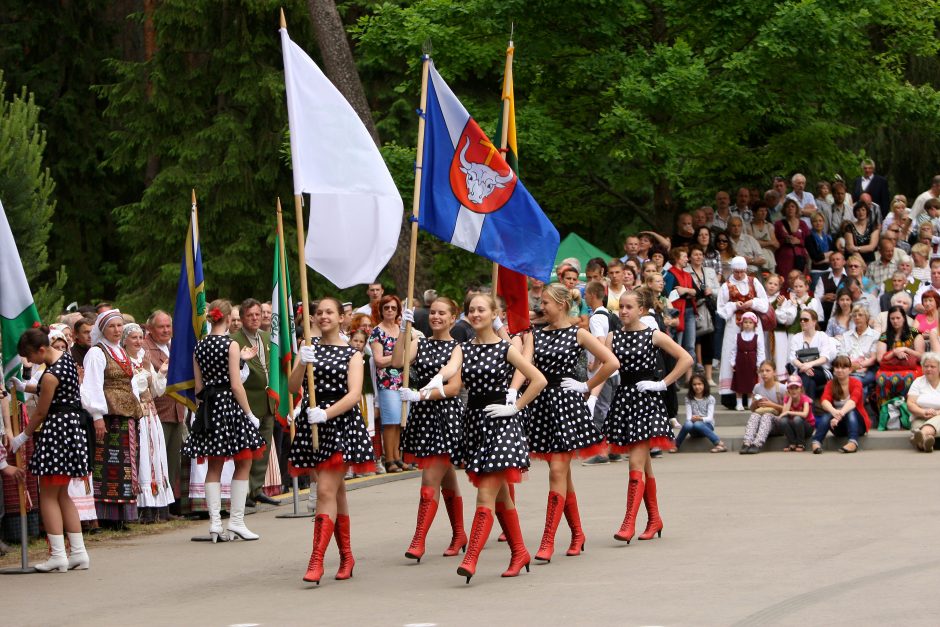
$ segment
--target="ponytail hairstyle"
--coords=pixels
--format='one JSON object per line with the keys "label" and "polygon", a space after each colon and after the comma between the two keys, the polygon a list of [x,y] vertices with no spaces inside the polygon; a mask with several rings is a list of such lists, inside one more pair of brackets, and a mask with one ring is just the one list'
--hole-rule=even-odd
{"label": "ponytail hairstyle", "polygon": [[17,352],[20,356],[28,358],[29,355],[37,353],[40,349],[50,347],[50,343],[49,336],[50,330],[48,326],[43,325],[28,329],[21,335],[17,345]]}
{"label": "ponytail hairstyle", "polygon": [[445,305],[451,314],[455,319],[459,318],[460,312],[460,308],[456,302],[452,299],[448,297],[444,296],[436,296],[431,302],[430,304],[437,303],[441,303]]}
{"label": "ponytail hairstyle", "polygon": [[636,296],[640,307],[644,312],[648,312],[652,309],[661,314],[664,309],[662,303],[658,297],[658,292],[645,285],[634,290],[628,290],[624,293],[631,293]]}
{"label": "ponytail hairstyle", "polygon": [[570,289],[559,283],[553,283],[543,288],[543,294],[547,296],[566,310],[570,309],[572,302]]}
{"label": "ponytail hairstyle", "polygon": [[230,316],[232,309],[231,303],[226,299],[217,299],[208,304],[207,311],[207,320],[214,326],[220,324]]}

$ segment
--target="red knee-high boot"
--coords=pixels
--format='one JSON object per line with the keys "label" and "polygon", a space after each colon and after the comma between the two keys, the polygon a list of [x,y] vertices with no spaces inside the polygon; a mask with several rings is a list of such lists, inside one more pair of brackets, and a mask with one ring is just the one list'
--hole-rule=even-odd
{"label": "red knee-high boot", "polygon": [[645,531],[637,538],[640,540],[647,540],[651,539],[656,535],[661,536],[663,524],[658,508],[656,482],[655,477],[647,477],[645,485],[644,496],[644,501],[648,514],[648,522]]}
{"label": "red knee-high boot", "polygon": [[436,489],[430,486],[422,486],[420,490],[420,496],[415,533],[410,546],[405,555],[406,557],[420,561],[425,552],[425,546],[426,536],[436,514],[438,508],[438,504],[435,498]]}
{"label": "red knee-high boot", "polygon": [[461,565],[457,569],[458,574],[466,577],[466,583],[469,583],[475,572],[480,553],[489,535],[493,525],[493,513],[491,509],[483,507],[478,507],[475,512],[467,549]]}
{"label": "red knee-high boot", "polygon": [[350,517],[347,515],[337,515],[334,531],[340,557],[340,565],[334,579],[341,580],[350,579],[353,575],[353,570],[355,563],[351,548],[350,529]]}
{"label": "red knee-high boot", "polygon": [[[510,497],[514,504],[516,501],[515,497],[514,484],[508,482],[508,489]],[[504,531],[498,538],[498,542],[507,542],[507,537]]]}
{"label": "red knee-high boot", "polygon": [[524,566],[529,573],[530,561],[530,555],[525,546],[519,522],[517,509],[506,509],[504,505],[498,503],[496,507],[496,515],[505,534],[511,551],[511,558],[510,563],[506,571],[502,573],[502,577],[516,577]]}
{"label": "red knee-high boot", "polygon": [[535,555],[535,559],[540,561],[549,562],[553,554],[555,537],[560,520],[564,510],[565,502],[565,497],[555,491],[550,491],[548,495],[545,524],[544,530],[539,549]]}
{"label": "red knee-high boot", "polygon": [[643,471],[630,471],[627,498],[625,517],[619,531],[614,535],[615,539],[629,543],[632,539],[635,533],[635,523],[639,507],[643,499],[644,488]]}
{"label": "red knee-high boot", "polygon": [[566,553],[567,556],[576,556],[581,554],[585,550],[586,540],[581,524],[576,494],[569,491],[566,496],[564,509],[564,513],[572,534],[571,543]]}
{"label": "red knee-high boot", "polygon": [[303,578],[304,581],[319,584],[323,574],[323,565],[324,555],[333,533],[334,523],[327,514],[320,514],[315,517],[314,524],[313,547],[306,574]]}
{"label": "red knee-high boot", "polygon": [[450,544],[443,554],[445,556],[454,556],[458,555],[461,549],[466,550],[467,540],[467,536],[464,528],[463,513],[463,501],[461,496],[457,495],[454,491],[443,489],[442,496],[452,529],[452,539]]}

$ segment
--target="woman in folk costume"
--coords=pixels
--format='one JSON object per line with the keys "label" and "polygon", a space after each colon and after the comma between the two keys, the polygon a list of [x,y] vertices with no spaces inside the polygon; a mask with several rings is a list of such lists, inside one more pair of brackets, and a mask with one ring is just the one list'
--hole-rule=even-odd
{"label": "woman in folk costume", "polygon": [[[629,543],[635,534],[635,524],[641,501],[645,503],[648,513],[648,524],[638,539],[647,540],[662,532],[663,524],[658,507],[657,485],[652,472],[650,448],[672,449],[674,445],[663,392],[692,367],[693,359],[683,348],[662,331],[648,325],[652,321],[646,315],[652,303],[649,291],[642,288],[636,291],[628,290],[621,296],[619,313],[623,328],[608,335],[606,345],[620,364],[620,381],[604,424],[604,430],[611,453],[629,453],[629,476],[625,518],[614,538]],[[660,350],[675,359],[675,366],[668,372],[660,371],[657,363]]]}
{"label": "woman in folk costume", "polygon": [[[550,562],[554,551],[555,534],[563,513],[571,529],[572,539],[566,554],[572,556],[579,555],[584,549],[585,543],[571,471],[571,461],[574,456],[589,458],[607,451],[607,446],[593,421],[593,409],[600,387],[620,366],[613,353],[586,329],[571,325],[567,313],[571,303],[571,292],[560,284],[553,284],[543,289],[541,303],[548,325],[534,333],[534,364],[549,382],[546,387],[533,401],[528,412],[527,433],[531,457],[547,461],[549,465],[549,489],[544,532],[535,560]],[[594,357],[597,369],[589,381],[581,382],[575,374],[580,356],[587,349]]]}
{"label": "woman in folk costume", "polygon": [[[524,566],[528,571],[530,558],[524,543],[515,506],[508,489],[509,483],[518,483],[529,464],[529,449],[519,412],[535,398],[546,385],[546,380],[536,367],[526,360],[518,349],[499,337],[493,327],[498,311],[494,298],[488,294],[477,294],[470,299],[466,318],[475,331],[475,338],[457,347],[448,362],[421,391],[437,390],[436,396],[444,391],[443,380],[449,380],[459,374],[468,392],[468,402],[464,417],[464,432],[461,453],[469,479],[477,488],[477,505],[466,554],[457,572],[469,581],[475,573],[478,559],[493,525],[494,510],[506,534],[511,553],[510,567],[503,573],[504,577],[516,577]],[[507,403],[507,390],[516,368],[531,382],[516,402]]]}
{"label": "woman in folk costume", "polygon": [[[340,555],[340,565],[334,579],[343,580],[352,578],[355,562],[351,548],[349,509],[344,478],[348,469],[358,474],[375,471],[373,447],[359,407],[364,370],[362,354],[347,344],[340,334],[340,321],[343,309],[341,302],[332,297],[324,297],[318,302],[314,318],[321,334],[313,346],[305,345],[299,349],[299,359],[289,378],[289,389],[292,394],[303,393],[295,435],[290,448],[289,461],[292,474],[316,471],[317,514],[314,520],[313,546],[304,581],[319,584],[324,568],[324,554],[334,533]],[[311,407],[306,366],[313,366],[316,407]],[[313,425],[317,428],[318,448],[314,448]]]}
{"label": "woman in folk costume", "polygon": [[[70,569],[88,569],[90,561],[84,545],[80,519],[74,504],[68,494],[68,486],[72,478],[88,476],[89,463],[85,424],[88,418],[81,406],[78,370],[70,355],[50,347],[47,328],[32,328],[23,333],[18,344],[18,353],[34,364],[43,364],[45,368],[33,392],[39,396],[37,407],[24,431],[13,439],[11,448],[14,453],[35,434],[35,451],[29,463],[29,472],[40,479],[40,509],[50,548],[50,559],[34,567],[41,572],[57,571],[64,572]],[[64,534],[68,535],[71,552],[67,557]],[[18,380],[13,380],[19,391],[25,391],[26,386]]]}
{"label": "woman in folk costume", "polygon": [[[265,444],[259,432],[260,422],[251,412],[242,382],[239,345],[228,337],[231,304],[226,300],[216,300],[209,304],[207,318],[211,325],[211,332],[197,343],[193,356],[196,394],[200,402],[194,417],[190,435],[184,443],[182,451],[186,457],[208,461],[205,489],[210,521],[209,533],[213,542],[236,539],[256,540],[260,537],[244,525],[245,502],[248,495],[249,474],[253,460],[261,457]],[[221,528],[221,481],[223,466],[227,460],[234,460],[234,473],[231,485],[230,516],[226,535]]]}
{"label": "woman in folk costume", "polygon": [[[740,319],[745,312],[752,311],[759,315],[766,312],[769,306],[765,290],[760,282],[746,274],[747,264],[743,257],[737,256],[731,260],[731,275],[719,290],[717,311],[726,321],[722,347],[722,356],[730,354],[731,348],[737,341],[740,330]],[[724,394],[732,394],[733,362],[723,358],[720,365],[719,382],[719,393]],[[764,331],[759,327],[758,332]]]}
{"label": "woman in folk costume", "polygon": [[81,386],[81,398],[86,410],[92,415],[97,441],[93,462],[95,498],[98,519],[108,526],[124,529],[126,522],[138,520],[137,497],[134,487],[137,482],[137,422],[143,413],[132,388],[133,366],[129,357],[120,345],[124,324],[120,310],[112,309],[99,314],[92,329],[91,347],[86,354],[84,362],[84,376]]}
{"label": "woman in folk costume", "polygon": [[[442,497],[452,528],[452,539],[443,556],[454,556],[466,548],[467,540],[463,522],[463,502],[453,464],[459,460],[458,451],[462,436],[463,405],[458,397],[461,386],[459,374],[452,377],[445,385],[443,395],[437,390],[418,392],[449,360],[458,343],[449,334],[459,314],[459,307],[453,300],[440,296],[429,305],[428,321],[432,332],[432,337],[413,338],[409,346],[408,360],[411,365],[411,388],[402,388],[400,392],[401,400],[411,402],[410,412],[401,442],[405,463],[416,463],[422,470],[422,478],[416,530],[405,557],[420,561],[425,552],[425,539],[438,508],[438,501]],[[393,349],[392,367],[401,368],[405,365],[404,341],[398,341]],[[402,314],[401,333],[405,333],[406,322],[413,321],[414,309],[407,309]]]}
{"label": "woman in folk costume", "polygon": [[153,399],[163,395],[166,385],[166,373],[169,362],[165,362],[159,373],[155,371],[143,347],[144,334],[142,328],[135,323],[125,325],[123,333],[123,345],[134,367],[134,391],[141,404],[143,415],[138,423],[139,445],[138,468],[138,495],[137,500],[140,522],[147,523],[169,520],[168,506],[175,501],[169,480],[167,454],[162,426]]}

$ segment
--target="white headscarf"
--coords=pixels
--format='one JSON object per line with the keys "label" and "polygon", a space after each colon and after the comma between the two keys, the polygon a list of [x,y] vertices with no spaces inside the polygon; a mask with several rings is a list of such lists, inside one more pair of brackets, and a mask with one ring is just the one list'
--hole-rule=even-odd
{"label": "white headscarf", "polygon": [[94,346],[100,343],[112,344],[104,338],[103,333],[107,326],[116,320],[123,320],[123,316],[118,309],[112,309],[100,313],[97,317],[91,331],[91,345]]}

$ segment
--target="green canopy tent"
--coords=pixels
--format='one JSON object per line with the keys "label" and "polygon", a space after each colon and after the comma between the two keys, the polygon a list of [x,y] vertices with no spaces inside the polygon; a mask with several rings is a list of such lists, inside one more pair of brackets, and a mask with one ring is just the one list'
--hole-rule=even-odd
{"label": "green canopy tent", "polygon": [[555,264],[556,269],[563,259],[571,257],[578,259],[581,267],[580,280],[585,282],[586,278],[585,270],[587,263],[591,258],[600,257],[606,262],[613,258],[613,257],[584,239],[576,233],[572,232],[564,238],[560,244],[556,255]]}

